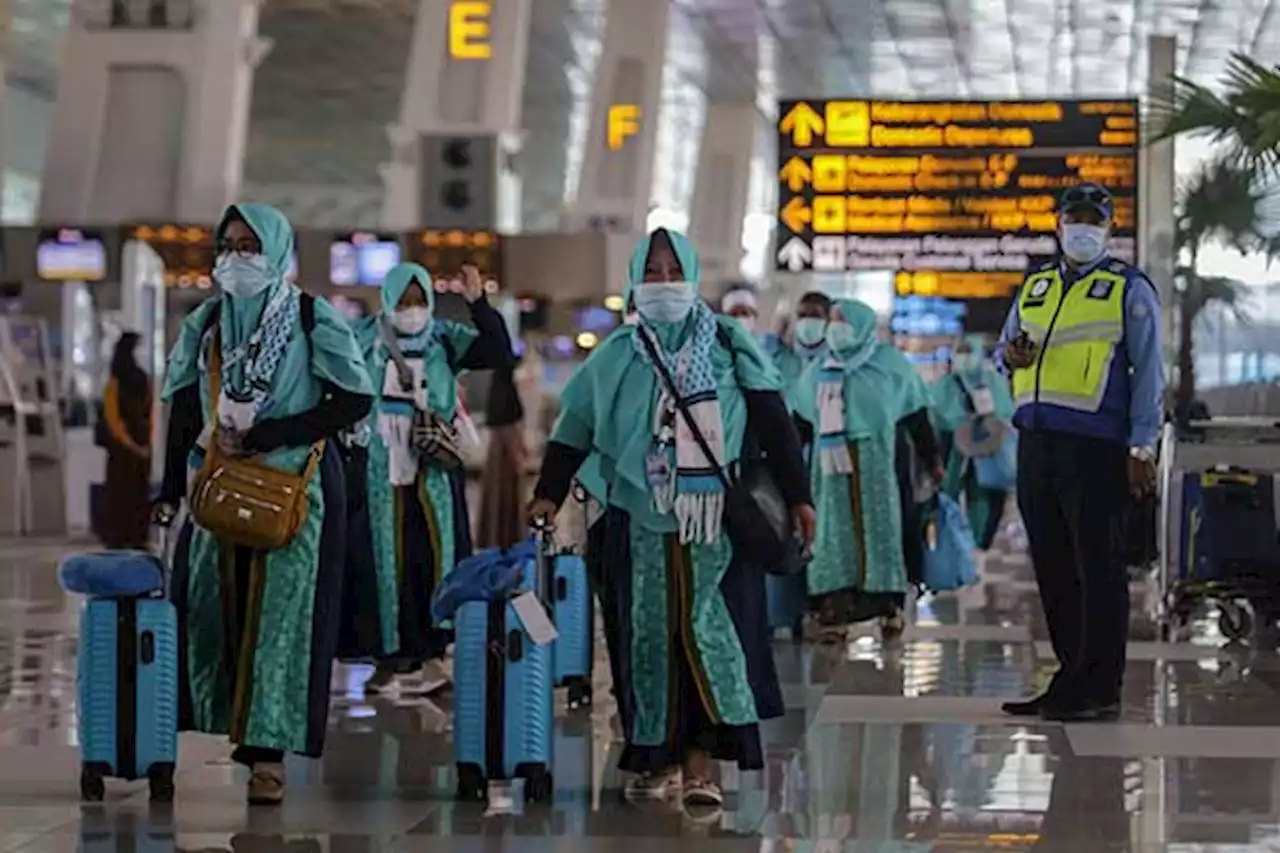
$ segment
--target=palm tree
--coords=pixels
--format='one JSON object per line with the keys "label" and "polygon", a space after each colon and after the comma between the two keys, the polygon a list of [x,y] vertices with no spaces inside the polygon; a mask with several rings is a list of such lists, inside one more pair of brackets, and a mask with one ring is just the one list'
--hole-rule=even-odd
{"label": "palm tree", "polygon": [[1246,317],[1247,290],[1242,283],[1226,277],[1200,275],[1198,264],[1201,250],[1210,241],[1221,242],[1243,253],[1256,252],[1264,254],[1269,261],[1280,254],[1280,237],[1276,237],[1276,198],[1259,186],[1251,171],[1227,161],[1209,163],[1180,189],[1176,215],[1175,250],[1183,264],[1176,271],[1175,281],[1178,316],[1178,378],[1176,405],[1179,411],[1185,411],[1195,397],[1194,332],[1196,320],[1210,303],[1220,303],[1240,320]]}
{"label": "palm tree", "polygon": [[1183,133],[1203,133],[1226,146],[1228,162],[1260,177],[1280,174],[1280,65],[1268,67],[1243,54],[1235,53],[1229,58],[1221,84],[1221,94],[1183,77],[1173,75],[1168,85],[1157,91],[1151,101],[1151,114],[1157,128],[1153,142],[1171,138]]}

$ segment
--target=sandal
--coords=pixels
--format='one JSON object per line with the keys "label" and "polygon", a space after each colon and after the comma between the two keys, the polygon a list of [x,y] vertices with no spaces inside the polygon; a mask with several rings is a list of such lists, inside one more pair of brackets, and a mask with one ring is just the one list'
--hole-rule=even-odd
{"label": "sandal", "polygon": [[253,764],[247,788],[247,802],[252,805],[276,806],[283,801],[285,786],[285,771],[282,763],[263,763]]}
{"label": "sandal", "polygon": [[682,790],[682,801],[685,806],[695,806],[718,807],[722,806],[724,802],[724,795],[719,785],[710,779],[691,778],[684,782]]}

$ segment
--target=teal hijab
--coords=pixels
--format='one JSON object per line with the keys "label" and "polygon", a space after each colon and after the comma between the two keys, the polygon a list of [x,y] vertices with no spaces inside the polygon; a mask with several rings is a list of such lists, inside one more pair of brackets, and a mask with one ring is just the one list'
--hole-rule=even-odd
{"label": "teal hijab", "polygon": [[925,407],[929,400],[927,387],[919,373],[899,350],[877,339],[878,319],[874,309],[859,300],[847,298],[834,301],[843,318],[854,330],[852,342],[841,350],[830,350],[826,359],[810,364],[801,377],[796,397],[798,414],[815,425],[820,423],[817,405],[819,383],[843,382],[845,435],[848,440],[892,437],[899,420]]}
{"label": "teal hijab", "polygon": [[[238,217],[244,221],[259,239],[268,267],[269,285],[261,292],[249,298],[234,297],[223,291],[219,320],[221,344],[224,355],[245,345],[263,318],[264,308],[287,287],[284,278],[289,268],[294,249],[293,229],[286,216],[274,206],[257,203],[243,203],[228,206],[215,232],[220,236],[232,220]],[[223,381],[241,392],[246,384],[243,363],[236,365],[228,365]],[[293,302],[286,310],[296,315],[297,297],[296,292],[286,297]]]}
{"label": "teal hijab", "polygon": [[[235,298],[223,292],[209,298],[187,316],[168,360],[162,397],[168,401],[179,391],[197,383],[206,370],[201,358],[206,332],[212,321],[210,312],[217,308],[220,338],[233,348],[247,343],[262,321],[263,308],[286,289],[293,304],[293,323],[282,330],[287,336],[278,365],[272,375],[270,397],[258,418],[286,417],[313,408],[321,396],[320,379],[355,394],[369,395],[372,391],[361,353],[346,319],[325,298],[314,298],[315,324],[308,336],[300,335],[301,321],[298,317],[299,290],[283,280],[293,253],[293,231],[286,217],[275,208],[264,204],[244,203],[228,207],[219,225],[219,234],[234,215],[240,216],[261,241],[271,281],[265,291],[247,299]],[[215,404],[204,386],[201,393],[208,415]],[[227,370],[227,380],[237,381],[235,370]]]}
{"label": "teal hijab", "polygon": [[960,369],[953,363],[951,372],[935,381],[930,389],[932,411],[937,424],[942,430],[952,432],[969,418],[971,410],[970,396],[976,389],[985,388],[990,390],[994,413],[1000,420],[1011,421],[1014,407],[1007,381],[986,364],[983,359],[985,340],[981,335],[967,335],[964,340],[978,357],[974,365]]}
{"label": "teal hijab", "polygon": [[[675,516],[654,512],[645,473],[645,458],[651,444],[652,422],[660,385],[653,369],[637,352],[634,337],[637,326],[625,325],[616,329],[572,375],[561,394],[560,412],[550,439],[592,453],[578,475],[589,493],[630,513],[633,522],[661,532],[676,530]],[[777,391],[780,387],[779,373],[751,335],[732,318],[719,317],[711,355],[724,427],[726,460],[737,461],[746,427],[745,390]],[[686,279],[699,288],[700,267],[695,249],[684,235],[669,230],[665,232]],[[641,239],[632,253],[624,296],[628,303],[635,288],[643,285],[644,272],[656,232]],[[647,324],[662,347],[670,351],[679,347],[696,325],[693,311],[685,321],[668,324]]]}
{"label": "teal hijab", "polygon": [[423,290],[433,318],[424,330],[414,335],[406,335],[395,331],[397,345],[405,356],[422,358],[427,387],[428,405],[434,412],[451,419],[457,411],[457,375],[454,365],[450,364],[449,352],[461,359],[478,335],[475,329],[464,324],[434,319],[435,293],[431,276],[425,268],[416,263],[400,263],[389,270],[381,285],[381,310],[372,317],[361,320],[354,327],[376,393],[380,396],[390,354],[383,341],[384,328],[411,284],[416,282]]}

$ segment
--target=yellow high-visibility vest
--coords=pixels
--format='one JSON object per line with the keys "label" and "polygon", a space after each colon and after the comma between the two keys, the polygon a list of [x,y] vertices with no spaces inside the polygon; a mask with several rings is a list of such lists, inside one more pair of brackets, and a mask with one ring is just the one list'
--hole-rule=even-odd
{"label": "yellow high-visibility vest", "polygon": [[1033,273],[1025,281],[1017,298],[1022,329],[1039,345],[1037,359],[1030,367],[1013,371],[1013,390],[1016,406],[1039,401],[1085,412],[1098,412],[1105,394],[1111,366],[1124,334],[1124,300],[1127,281],[1122,262],[1105,263],[1066,289],[1056,265]]}

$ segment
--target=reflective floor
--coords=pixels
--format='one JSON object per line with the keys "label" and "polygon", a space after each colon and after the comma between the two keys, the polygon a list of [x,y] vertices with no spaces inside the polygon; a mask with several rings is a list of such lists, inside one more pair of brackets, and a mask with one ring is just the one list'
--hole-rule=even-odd
{"label": "reflective floor", "polygon": [[1206,622],[1184,644],[1161,644],[1142,609],[1146,588],[1137,584],[1124,717],[1117,724],[1062,726],[1013,724],[998,714],[999,699],[1029,692],[1045,682],[1053,669],[1028,568],[1005,541],[986,562],[982,586],[919,603],[915,624],[900,641],[884,645],[873,630],[862,631],[844,648],[814,648],[779,639],[776,649],[789,709],[785,718],[765,725],[769,762],[765,772],[723,775],[728,798],[723,815],[698,821],[673,808],[627,806],[613,764],[619,747],[604,667],[597,668],[597,705],[591,714],[560,714],[555,761],[556,796],[552,806],[487,815],[480,806],[454,804],[447,703],[399,695],[366,702],[361,687],[367,668],[337,669],[328,753],[321,762],[291,761],[288,800],[279,810],[245,806],[242,772],[228,763],[226,747],[216,739],[184,735],[176,804],[162,811],[150,807],[141,786],[111,784],[106,805],[83,807],[78,803],[74,678],[77,601],[62,595],[55,580],[59,546],[0,546],[0,851],[270,851],[368,853],[395,851],[718,853],[793,851],[896,853],[969,850],[1142,851],[1280,851],[1280,655],[1227,648]]}

